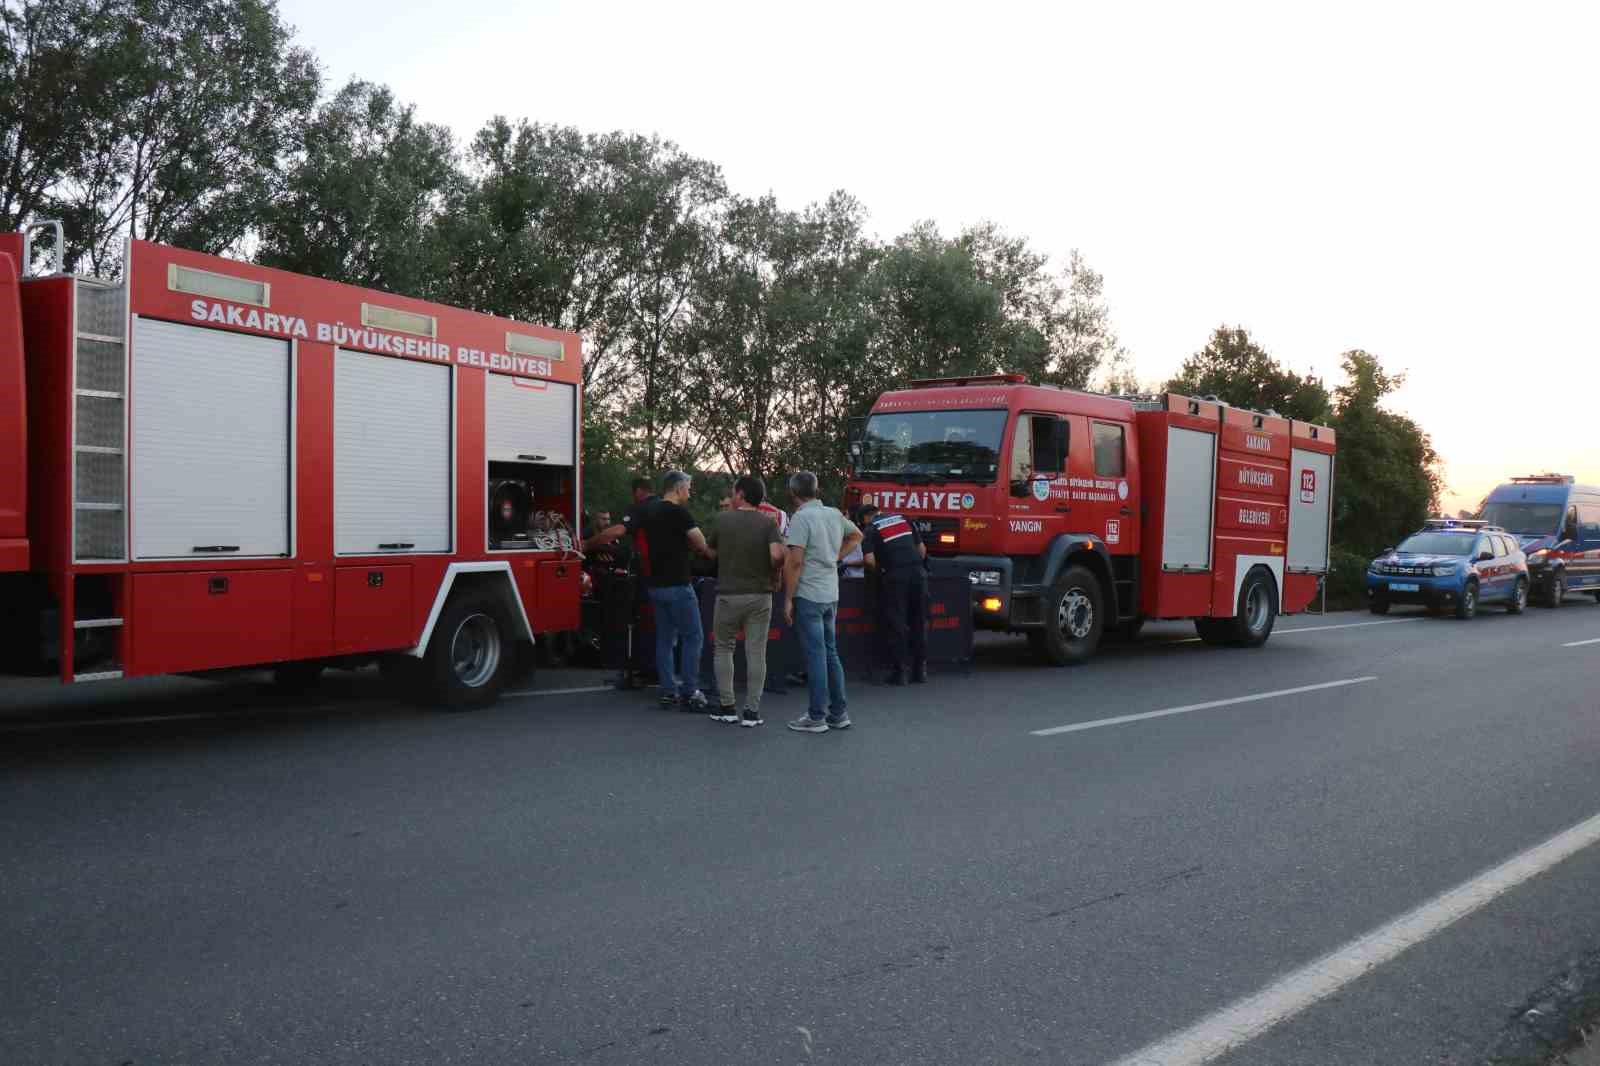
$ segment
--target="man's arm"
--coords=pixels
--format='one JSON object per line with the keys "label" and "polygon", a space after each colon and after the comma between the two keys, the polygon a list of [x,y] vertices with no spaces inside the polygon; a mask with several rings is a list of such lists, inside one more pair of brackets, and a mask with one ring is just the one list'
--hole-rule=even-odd
{"label": "man's arm", "polygon": [[848,531],[841,543],[839,556],[837,562],[842,563],[847,556],[863,541],[863,535],[860,530],[847,520]]}
{"label": "man's arm", "polygon": [[785,600],[784,615],[786,623],[792,625],[794,620],[794,600],[806,550],[803,546],[791,545],[787,547],[787,554],[784,565],[784,580]]}
{"label": "man's arm", "polygon": [[715,551],[709,547],[704,534],[697,526],[687,530],[687,537],[691,548],[701,555],[709,559],[715,559],[716,555]]}
{"label": "man's arm", "polygon": [[582,548],[586,551],[612,542],[624,535],[627,531],[627,527],[620,523],[609,526],[583,541]]}

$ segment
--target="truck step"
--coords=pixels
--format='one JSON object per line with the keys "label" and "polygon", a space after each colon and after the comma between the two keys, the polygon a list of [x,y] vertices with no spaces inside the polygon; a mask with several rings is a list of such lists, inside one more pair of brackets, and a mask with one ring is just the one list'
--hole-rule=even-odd
{"label": "truck step", "polygon": [[73,679],[74,683],[115,680],[122,679],[124,675],[123,670],[110,670],[108,671],[94,672],[74,675]]}
{"label": "truck step", "polygon": [[77,619],[74,624],[76,629],[86,629],[119,627],[124,624],[122,618],[98,618],[94,619]]}

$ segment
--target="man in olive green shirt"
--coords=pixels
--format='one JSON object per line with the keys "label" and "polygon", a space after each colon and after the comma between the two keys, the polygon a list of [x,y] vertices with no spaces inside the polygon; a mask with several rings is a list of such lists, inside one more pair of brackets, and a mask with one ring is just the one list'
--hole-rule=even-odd
{"label": "man in olive green shirt", "polygon": [[[734,486],[731,509],[720,511],[712,523],[706,540],[718,564],[717,592],[713,625],[715,646],[714,667],[719,693],[719,706],[710,714],[714,720],[749,727],[761,725],[760,704],[766,676],[766,655],[776,575],[784,557],[778,526],[759,508],[765,497],[764,482],[753,476],[740,477]],[[733,652],[742,631],[747,665],[747,703],[741,715],[735,701]]]}

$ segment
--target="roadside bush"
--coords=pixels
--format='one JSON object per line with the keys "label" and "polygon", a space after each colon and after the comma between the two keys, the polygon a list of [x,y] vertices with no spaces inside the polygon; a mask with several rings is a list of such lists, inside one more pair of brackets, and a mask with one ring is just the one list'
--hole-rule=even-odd
{"label": "roadside bush", "polygon": [[1329,611],[1355,609],[1365,606],[1363,579],[1370,557],[1358,552],[1335,547],[1330,554],[1330,570],[1326,579],[1327,607]]}

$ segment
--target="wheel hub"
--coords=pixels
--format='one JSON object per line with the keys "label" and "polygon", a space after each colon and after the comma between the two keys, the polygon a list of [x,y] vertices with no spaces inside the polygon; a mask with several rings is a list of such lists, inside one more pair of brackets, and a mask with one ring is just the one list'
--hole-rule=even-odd
{"label": "wheel hub", "polygon": [[1075,587],[1067,590],[1061,599],[1058,614],[1058,626],[1062,633],[1075,640],[1080,640],[1086,638],[1093,626],[1093,603],[1081,588]]}
{"label": "wheel hub", "polygon": [[1249,629],[1252,633],[1261,631],[1264,627],[1268,617],[1270,606],[1266,586],[1257,583],[1251,590],[1247,599],[1246,608],[1246,622]]}
{"label": "wheel hub", "polygon": [[467,687],[479,687],[493,677],[498,667],[501,651],[499,631],[493,620],[486,614],[473,614],[462,620],[452,637],[450,662],[457,680]]}

